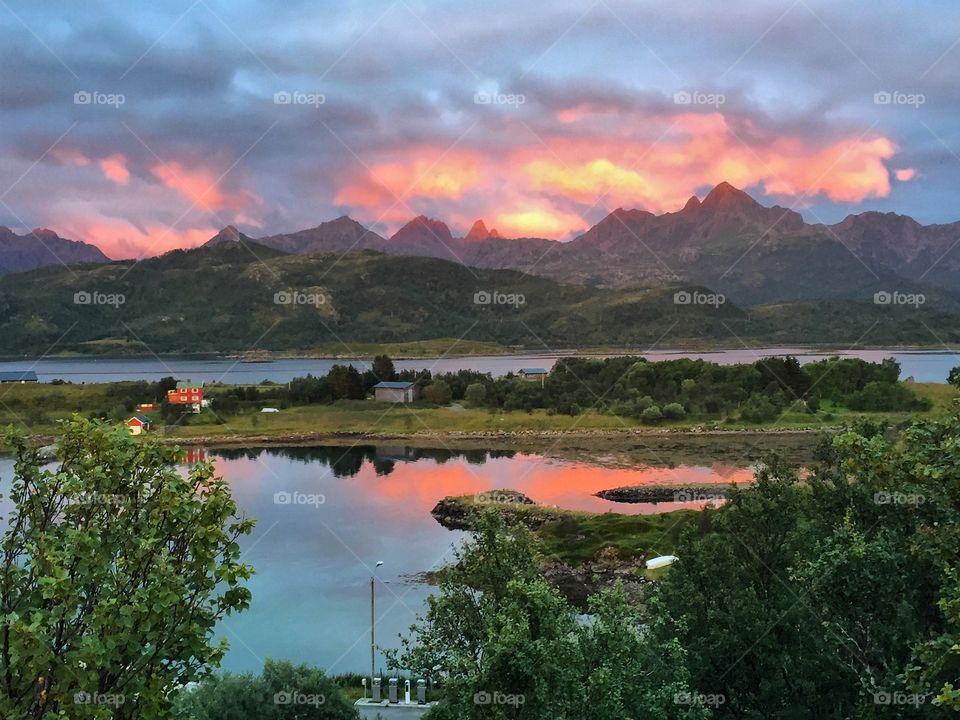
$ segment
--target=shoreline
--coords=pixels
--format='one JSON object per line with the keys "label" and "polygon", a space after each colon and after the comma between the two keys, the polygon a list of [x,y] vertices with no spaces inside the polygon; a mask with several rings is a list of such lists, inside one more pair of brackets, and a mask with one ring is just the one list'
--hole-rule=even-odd
{"label": "shoreline", "polygon": [[[466,358],[535,357],[589,357],[695,353],[705,354],[741,351],[783,351],[788,355],[846,354],[854,351],[846,344],[770,344],[761,343],[753,345],[679,345],[655,350],[621,347],[561,348],[547,352],[533,348],[503,347],[501,352],[494,352],[492,347],[481,351],[453,352],[444,353],[390,352],[386,346],[363,353],[334,353],[319,351],[266,351],[248,360],[242,353],[192,353],[96,354],[72,354],[36,356],[0,356],[0,362],[21,362],[36,363],[44,360],[63,361],[134,361],[157,360],[235,361],[239,364],[263,364],[283,360],[372,360],[375,355],[388,354],[394,360],[432,360]],[[857,346],[856,351],[885,351],[910,354],[944,354],[945,348],[941,345],[902,345],[883,344]]]}
{"label": "shoreline", "polygon": [[840,431],[841,425],[817,428],[788,428],[709,430],[694,428],[668,429],[564,430],[476,431],[418,431],[410,433],[382,432],[327,431],[298,433],[181,437],[159,437],[164,443],[207,447],[246,445],[283,446],[345,444],[357,441],[401,441],[409,447],[436,447],[431,445],[424,445],[423,441],[443,439],[450,442],[444,444],[491,442],[524,444],[530,442],[564,439],[613,440],[677,438],[681,437],[722,438],[740,437],[747,439],[758,437],[808,437]]}
{"label": "shoreline", "polygon": [[[747,467],[772,454],[797,467],[810,462],[819,443],[836,429],[743,429],[696,431],[688,430],[658,430],[637,429],[553,431],[409,432],[313,432],[183,437],[152,435],[162,443],[184,449],[223,450],[242,448],[253,450],[268,450],[285,448],[387,446],[407,448],[411,450],[465,452],[508,452],[542,456],[554,460],[592,465],[614,469],[629,469],[722,463],[736,467]],[[35,434],[29,438],[36,447],[50,447],[57,441],[53,434]],[[2,448],[0,454],[9,454],[9,448]]]}

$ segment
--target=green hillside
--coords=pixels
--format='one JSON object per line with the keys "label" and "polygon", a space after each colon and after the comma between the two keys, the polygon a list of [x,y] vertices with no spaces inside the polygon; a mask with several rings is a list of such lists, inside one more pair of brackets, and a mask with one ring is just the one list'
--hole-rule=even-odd
{"label": "green hillside", "polygon": [[918,309],[881,307],[868,303],[834,300],[743,309],[732,304],[676,304],[674,294],[682,290],[709,293],[709,289],[672,285],[649,289],[612,290],[562,284],[510,270],[481,270],[434,258],[388,256],[371,251],[292,256],[254,243],[226,245],[172,253],[140,262],[124,261],[89,267],[51,267],[0,277],[0,353],[7,356],[52,353],[117,354],[240,352],[251,350],[296,351],[337,347],[341,353],[359,352],[362,345],[445,339],[539,349],[607,346],[643,349],[654,344],[767,342],[882,343],[936,343],[930,329],[945,341],[957,339],[955,301],[928,304]]}

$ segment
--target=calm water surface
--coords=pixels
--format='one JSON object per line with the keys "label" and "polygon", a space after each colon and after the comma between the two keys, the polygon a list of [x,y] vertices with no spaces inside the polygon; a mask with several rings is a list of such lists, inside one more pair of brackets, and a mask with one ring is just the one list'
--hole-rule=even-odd
{"label": "calm water surface", "polygon": [[[443,529],[429,513],[438,500],[448,495],[475,494],[501,488],[520,490],[538,503],[582,510],[640,513],[694,506],[674,503],[656,505],[618,504],[593,497],[598,490],[630,484],[746,481],[752,479],[751,469],[725,465],[627,469],[611,468],[520,453],[473,451],[466,453],[372,446],[368,447],[309,447],[209,451],[218,472],[229,482],[240,508],[258,521],[254,532],[241,543],[244,559],[258,571],[250,583],[254,598],[249,610],[227,619],[218,630],[232,644],[224,666],[235,671],[256,671],[267,656],[322,666],[331,672],[362,671],[369,666],[369,579],[375,562],[382,560],[377,587],[377,644],[396,648],[398,633],[404,632],[424,606],[430,589],[412,578],[447,561],[465,533]],[[0,459],[0,491],[8,484],[13,462]]]}

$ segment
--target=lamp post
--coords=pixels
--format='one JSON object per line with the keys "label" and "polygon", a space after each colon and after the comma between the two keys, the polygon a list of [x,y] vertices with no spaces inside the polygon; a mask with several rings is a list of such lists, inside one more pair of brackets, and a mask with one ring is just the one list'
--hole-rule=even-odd
{"label": "lamp post", "polygon": [[377,561],[370,577],[370,612],[371,626],[370,631],[371,643],[370,647],[371,659],[371,672],[370,676],[371,688],[373,685],[375,674],[375,584],[376,570],[384,564],[383,561]]}

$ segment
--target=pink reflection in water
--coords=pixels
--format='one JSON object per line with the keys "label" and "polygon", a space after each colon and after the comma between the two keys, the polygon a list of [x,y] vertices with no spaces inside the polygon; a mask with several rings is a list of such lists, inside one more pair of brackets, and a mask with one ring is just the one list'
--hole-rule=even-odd
{"label": "pink reflection in water", "polygon": [[[715,484],[719,487],[753,482],[755,469],[716,463],[711,466],[614,468],[558,460],[532,454],[517,454],[512,457],[488,457],[481,463],[470,463],[462,456],[441,461],[428,457],[395,461],[389,473],[378,472],[372,462],[364,461],[354,476],[338,478],[360,504],[371,509],[418,516],[428,513],[440,499],[449,496],[474,495],[502,488],[522,492],[538,504],[583,511],[647,514],[685,508],[698,510],[706,504],[701,498],[690,502],[648,503],[619,503],[596,497],[598,491],[620,487],[640,485],[676,485],[680,488],[691,485]],[[277,466],[266,451],[254,459],[226,460],[213,456],[218,471],[225,474],[240,506],[261,494],[263,484],[282,487],[284,478],[277,474]],[[315,474],[319,483],[327,482],[329,467],[318,462],[305,473]]]}

